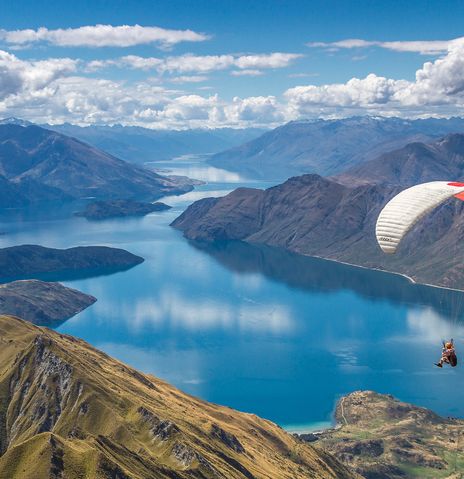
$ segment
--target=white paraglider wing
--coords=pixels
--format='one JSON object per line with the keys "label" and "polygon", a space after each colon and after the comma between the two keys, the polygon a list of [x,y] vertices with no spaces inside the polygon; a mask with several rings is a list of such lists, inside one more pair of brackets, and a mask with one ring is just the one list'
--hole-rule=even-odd
{"label": "white paraglider wing", "polygon": [[464,183],[441,181],[435,181],[416,185],[401,192],[389,201],[379,214],[376,225],[376,235],[379,246],[386,253],[394,254],[399,244],[408,231],[423,217],[448,199],[454,196],[464,201]]}

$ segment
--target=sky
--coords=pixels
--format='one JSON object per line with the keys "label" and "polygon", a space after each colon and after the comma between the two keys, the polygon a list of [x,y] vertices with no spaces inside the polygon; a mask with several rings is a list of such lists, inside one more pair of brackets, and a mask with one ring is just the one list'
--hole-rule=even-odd
{"label": "sky", "polygon": [[156,129],[273,127],[291,120],[344,117],[364,114],[416,118],[432,116],[462,116],[464,105],[464,1],[328,0],[142,0],[42,1],[0,0],[0,117],[18,117],[39,123],[114,124],[138,125]]}

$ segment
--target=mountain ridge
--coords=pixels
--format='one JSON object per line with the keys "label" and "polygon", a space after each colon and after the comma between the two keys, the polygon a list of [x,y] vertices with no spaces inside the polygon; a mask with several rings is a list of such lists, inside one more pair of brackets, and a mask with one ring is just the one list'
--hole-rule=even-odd
{"label": "mountain ridge", "polygon": [[375,158],[381,154],[401,147],[413,141],[428,142],[450,133],[464,132],[464,118],[407,120],[399,118],[390,118],[365,116],[333,120],[297,121],[290,122],[262,135],[256,139],[245,144],[214,155],[208,161],[212,165],[239,172],[247,176],[282,180],[292,176],[310,173],[315,173],[324,176],[337,174],[353,166]]}
{"label": "mountain ridge", "polygon": [[66,123],[59,125],[43,125],[45,128],[77,138],[120,158],[130,162],[137,163],[165,160],[184,155],[197,154],[209,154],[224,150],[243,143],[262,134],[266,130],[256,128],[236,129],[228,128],[177,130],[155,130],[136,126],[110,125],[96,125],[84,127]]}
{"label": "mountain ridge", "polygon": [[7,193],[0,194],[1,207],[15,207],[48,200],[76,199],[86,197],[94,197],[104,199],[144,199],[153,200],[168,194],[180,194],[191,190],[193,186],[158,174],[142,167],[128,163],[93,147],[81,141],[35,125],[22,126],[16,124],[0,124],[0,180],[8,189]]}
{"label": "mountain ridge", "polygon": [[0,316],[0,479],[22,479],[33,474],[37,477],[76,479],[86,476],[98,479],[188,479],[301,479],[309,477],[316,479],[354,479],[358,477],[328,454],[303,443],[269,421],[191,397],[155,377],[137,371],[93,348],[84,341],[29,324],[16,318]]}

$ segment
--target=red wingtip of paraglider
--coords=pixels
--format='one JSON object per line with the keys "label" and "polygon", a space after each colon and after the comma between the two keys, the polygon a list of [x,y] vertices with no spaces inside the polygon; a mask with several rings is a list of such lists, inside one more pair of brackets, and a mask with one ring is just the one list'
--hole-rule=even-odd
{"label": "red wingtip of paraglider", "polygon": [[462,193],[459,193],[453,196],[456,198],[462,201],[464,201],[464,192],[460,192]]}
{"label": "red wingtip of paraglider", "polygon": [[450,182],[446,184],[450,186],[460,187],[464,187],[464,183],[460,182]]}

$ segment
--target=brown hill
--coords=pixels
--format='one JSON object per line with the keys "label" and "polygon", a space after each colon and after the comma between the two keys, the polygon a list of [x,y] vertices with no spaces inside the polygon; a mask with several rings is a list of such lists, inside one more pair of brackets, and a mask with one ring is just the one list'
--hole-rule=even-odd
{"label": "brown hill", "polygon": [[347,184],[374,183],[389,183],[408,186],[423,182],[442,180],[459,180],[464,178],[464,134],[452,134],[430,144],[420,143],[411,143],[402,148],[384,154],[375,159],[350,169],[334,178],[338,181]]}
{"label": "brown hill", "polygon": [[153,200],[167,194],[175,194],[190,191],[192,186],[157,174],[147,169],[128,163],[109,154],[71,137],[33,125],[25,127],[13,124],[0,124],[0,181],[6,182],[9,190],[17,192],[19,196],[15,199],[11,193],[0,195],[0,207],[10,207],[48,200],[54,200],[65,197],[69,199],[87,197],[128,199],[133,198]]}
{"label": "brown hill", "polygon": [[221,198],[209,198],[196,202],[172,223],[174,227],[181,229],[186,237],[193,240],[210,242],[228,240],[237,240],[280,247],[301,254],[326,258],[357,265],[405,274],[420,282],[460,288],[464,288],[464,264],[460,246],[464,238],[464,204],[454,199],[446,203],[416,225],[404,239],[396,255],[386,255],[382,253],[375,240],[375,222],[382,207],[401,187],[382,184],[370,184],[350,186],[316,175],[305,175],[291,179],[280,185],[264,190],[240,188]]}
{"label": "brown hill", "polygon": [[56,282],[51,283],[35,280],[22,280],[4,284],[0,284],[0,314],[5,314],[17,316],[38,325],[56,326],[83,310],[95,302],[96,298],[71,288],[66,287]]}
{"label": "brown hill", "polygon": [[255,416],[205,402],[187,395],[159,379],[140,373],[96,350],[83,341],[32,325],[12,317],[2,316],[0,322],[0,479],[46,478],[139,479],[181,479],[194,478],[244,479],[353,478],[357,476],[329,455],[301,442],[274,424]]}

